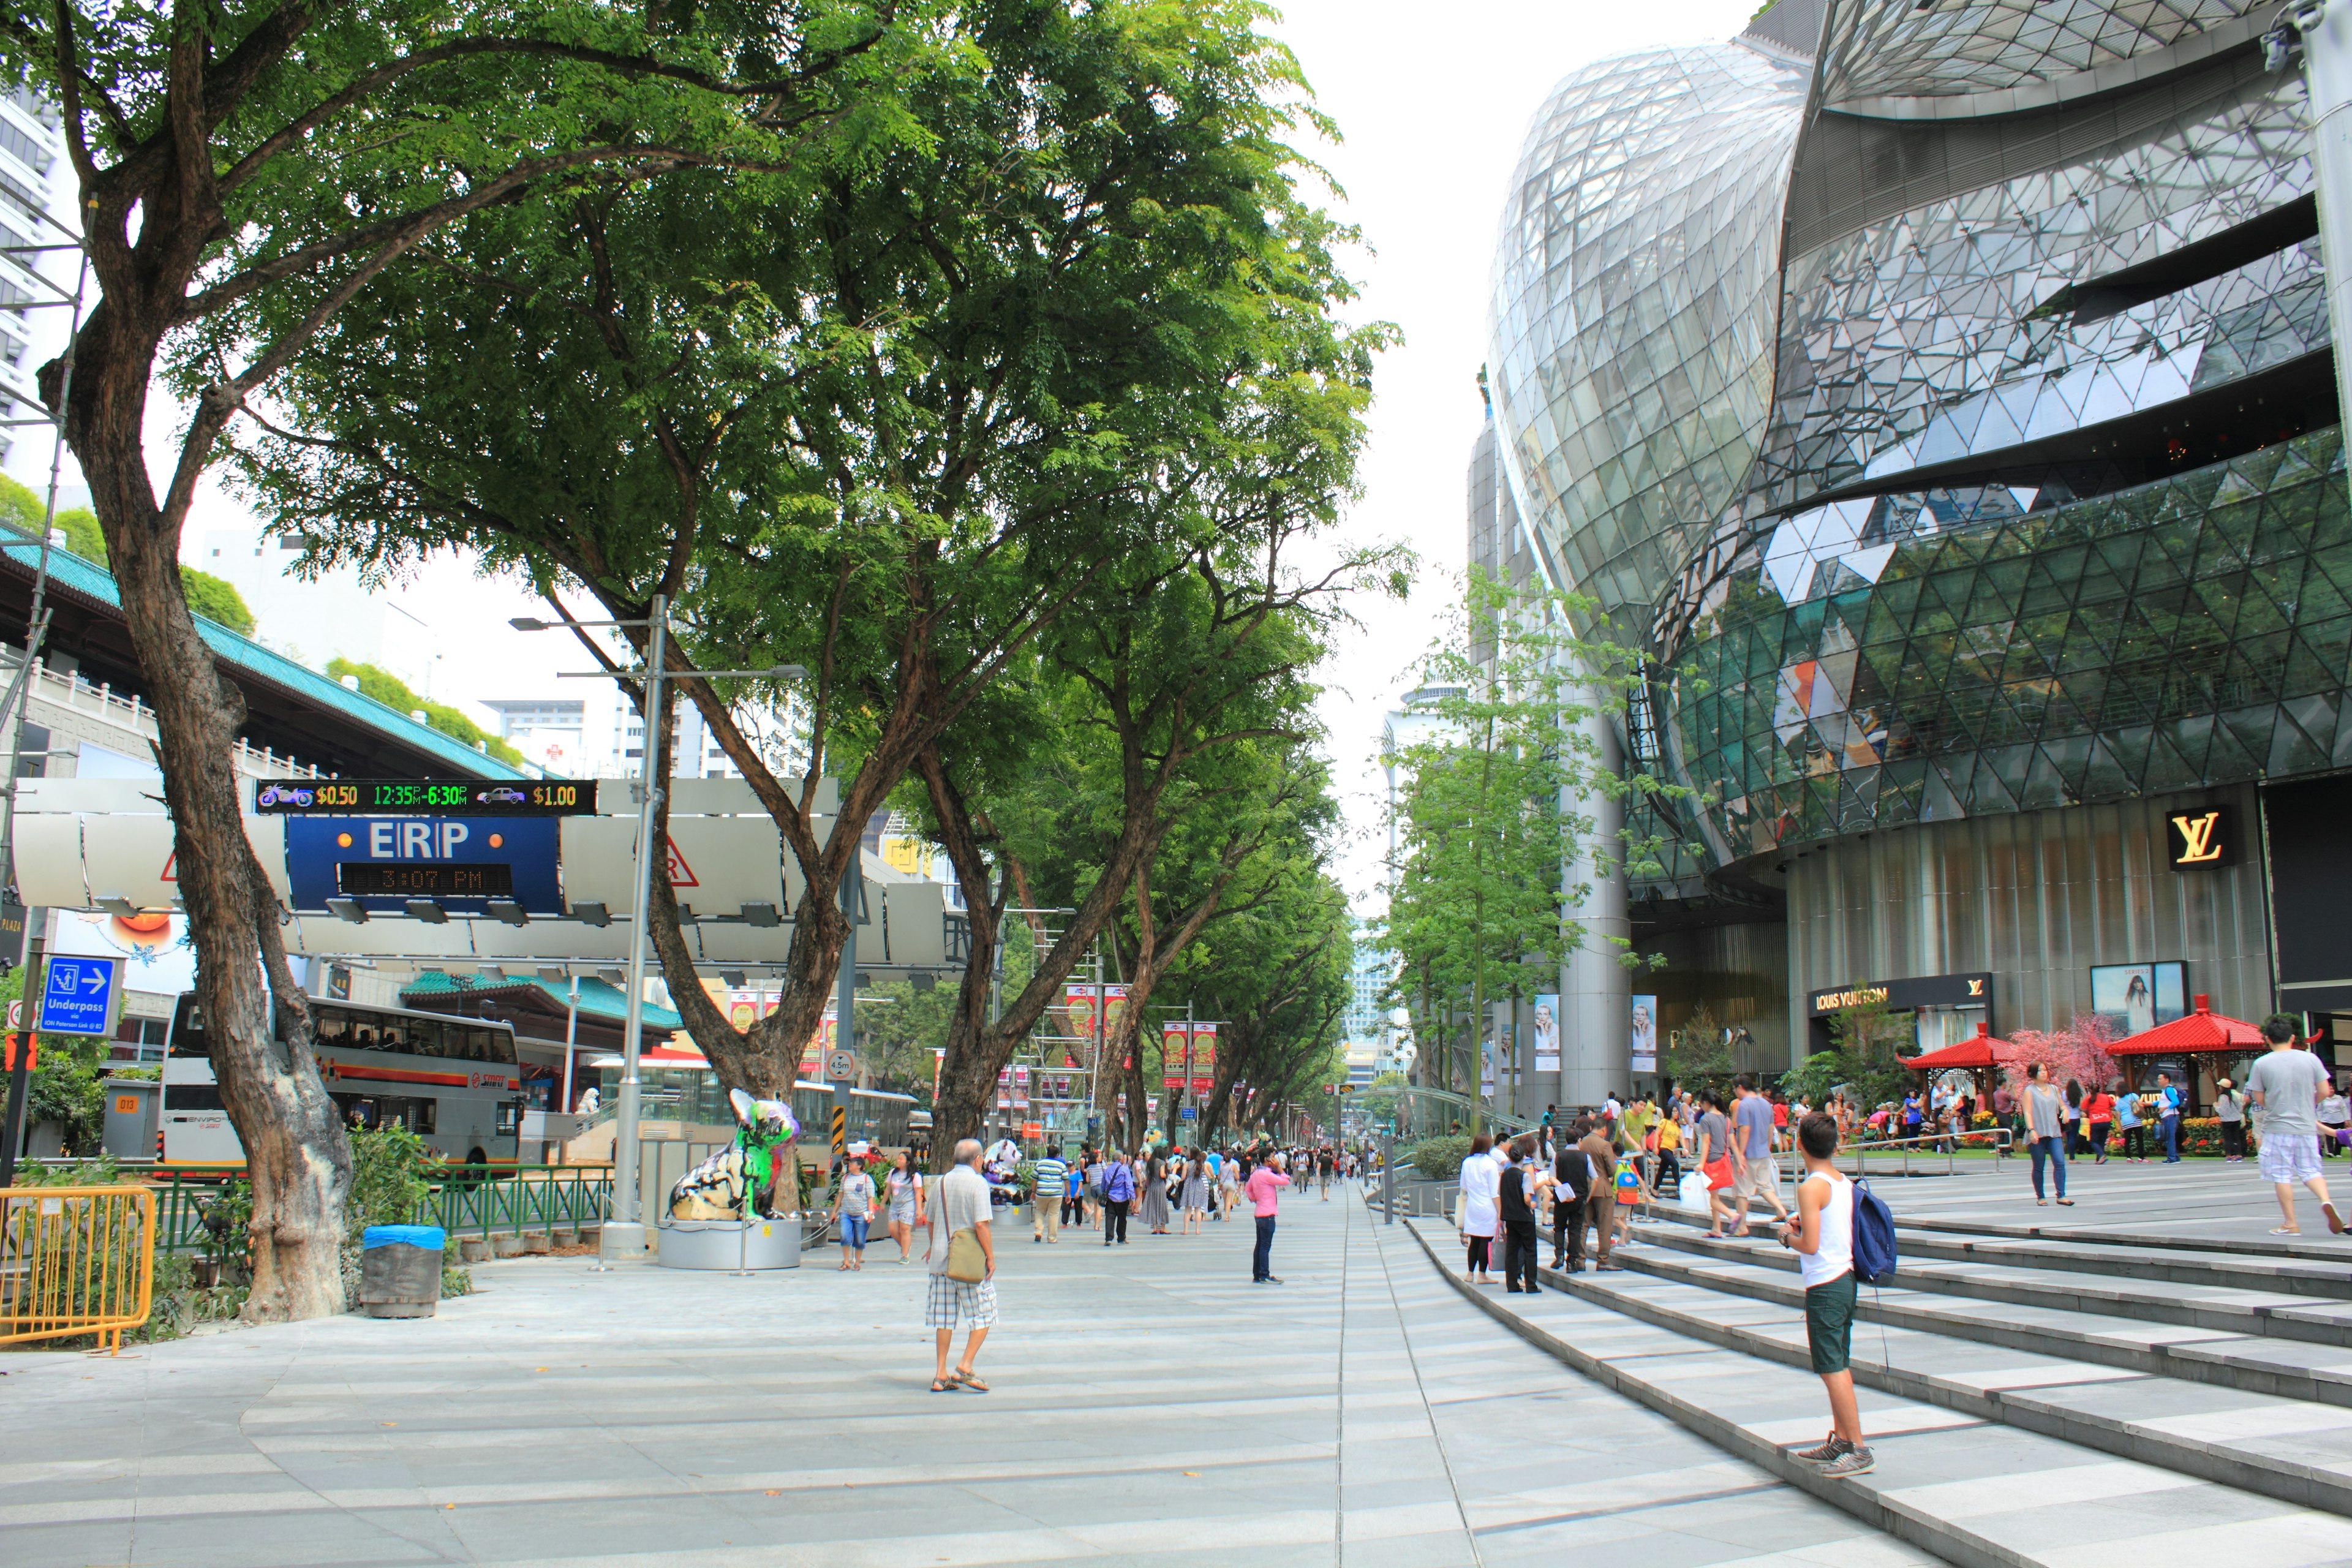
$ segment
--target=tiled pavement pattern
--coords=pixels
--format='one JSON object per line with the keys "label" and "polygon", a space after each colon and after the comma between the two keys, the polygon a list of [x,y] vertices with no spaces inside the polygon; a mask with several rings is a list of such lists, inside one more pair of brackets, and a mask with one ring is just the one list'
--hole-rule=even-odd
{"label": "tiled pavement pattern", "polygon": [[[1823,1482],[1770,1451],[1822,1429],[1822,1393],[1806,1368],[1801,1292],[1788,1255],[1769,1242],[1711,1242],[1673,1217],[1643,1227],[1619,1274],[1545,1277],[1553,1289],[1536,1299],[1474,1292],[1569,1365],[1589,1372],[1878,1525],[1962,1563],[2116,1563],[2210,1549],[2234,1561],[2276,1564],[2352,1562],[2352,1244],[2315,1234],[2289,1244],[2262,1235],[2273,1219],[2245,1201],[2268,1190],[2236,1166],[2100,1170],[2102,1203],[2037,1210],[2021,1184],[1881,1181],[1901,1220],[1931,1208],[1937,1229],[1906,1231],[1902,1286],[1865,1294],[1854,1350],[1867,1430],[1882,1437],[1877,1472],[1843,1487]],[[2122,1245],[2135,1231],[2152,1232],[2150,1200],[2183,1202],[2208,1238],[2192,1245]],[[2021,1233],[2053,1215],[2105,1242],[2032,1240]],[[1433,1253],[1458,1274],[1450,1229],[1423,1222]]]}
{"label": "tiled pavement pattern", "polygon": [[746,1279],[639,1268],[598,1276],[572,1259],[520,1259],[478,1268],[483,1290],[425,1321],[341,1321],[207,1335],[110,1363],[57,1353],[0,1355],[0,1562],[12,1568],[97,1564],[591,1563],[633,1568],[898,1568],[900,1564],[1340,1563],[1357,1568],[1556,1563],[1581,1549],[1661,1568],[1720,1563],[1897,1565],[1932,1561],[1563,1367],[1460,1301],[1409,1237],[1336,1197],[1288,1205],[1276,1252],[1284,1287],[1247,1283],[1247,1224],[1106,1251],[1085,1231],[1049,1249],[1006,1227],[1000,1326],[981,1361],[993,1394],[931,1395],[919,1270],[877,1260],[854,1277],[822,1267]]}

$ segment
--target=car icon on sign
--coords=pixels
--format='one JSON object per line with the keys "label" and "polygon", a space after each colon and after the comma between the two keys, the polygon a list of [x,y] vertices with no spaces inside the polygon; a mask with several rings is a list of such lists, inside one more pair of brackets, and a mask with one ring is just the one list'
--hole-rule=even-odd
{"label": "car icon on sign", "polygon": [[477,798],[486,804],[522,805],[527,803],[528,797],[523,791],[510,787],[500,787],[482,792]]}

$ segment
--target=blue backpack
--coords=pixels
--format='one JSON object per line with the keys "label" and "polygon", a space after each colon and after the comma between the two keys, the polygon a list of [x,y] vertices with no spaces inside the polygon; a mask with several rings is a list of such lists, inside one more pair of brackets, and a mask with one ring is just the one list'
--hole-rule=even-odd
{"label": "blue backpack", "polygon": [[1854,1187],[1851,1240],[1853,1271],[1858,1280],[1870,1285],[1880,1285],[1895,1277],[1898,1262],[1895,1223],[1889,1207],[1870,1190],[1865,1181],[1856,1178]]}

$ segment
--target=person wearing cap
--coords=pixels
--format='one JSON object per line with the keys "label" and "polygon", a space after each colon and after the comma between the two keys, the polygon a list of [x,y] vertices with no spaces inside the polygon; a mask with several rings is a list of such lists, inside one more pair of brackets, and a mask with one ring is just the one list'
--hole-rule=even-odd
{"label": "person wearing cap", "polygon": [[2235,1088],[2231,1079],[2224,1077],[2216,1079],[2215,1102],[2225,1161],[2229,1163],[2242,1163],[2246,1151],[2246,1100],[2244,1094]]}
{"label": "person wearing cap", "polygon": [[866,1173],[863,1152],[849,1153],[843,1171],[835,1209],[841,1251],[840,1271],[861,1270],[876,1194],[872,1179]]}

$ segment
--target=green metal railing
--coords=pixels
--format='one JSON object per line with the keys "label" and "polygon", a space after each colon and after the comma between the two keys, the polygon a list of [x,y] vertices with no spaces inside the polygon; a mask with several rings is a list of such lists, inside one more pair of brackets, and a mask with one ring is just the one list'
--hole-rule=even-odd
{"label": "green metal railing", "polygon": [[[461,1176],[439,1181],[411,1217],[411,1223],[439,1226],[452,1237],[534,1233],[579,1229],[602,1224],[611,1198],[613,1176],[608,1167],[526,1165],[478,1177]],[[149,1176],[155,1188],[159,1252],[203,1252],[215,1246],[204,1225],[205,1210],[244,1172],[208,1170],[201,1175],[158,1169]]]}

